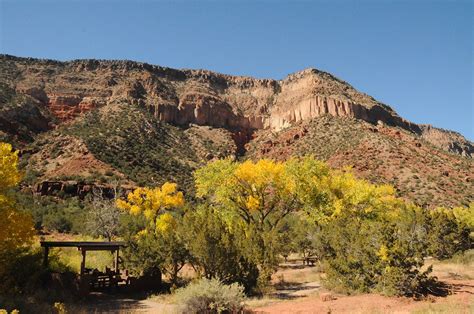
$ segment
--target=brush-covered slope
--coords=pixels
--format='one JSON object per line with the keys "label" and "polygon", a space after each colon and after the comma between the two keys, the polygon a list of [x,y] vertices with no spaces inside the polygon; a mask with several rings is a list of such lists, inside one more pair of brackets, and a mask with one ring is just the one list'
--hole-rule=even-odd
{"label": "brush-covered slope", "polygon": [[247,157],[254,159],[262,158],[285,159],[291,156],[300,156],[308,154],[312,154],[318,158],[326,161],[335,168],[350,166],[358,176],[377,183],[387,183],[395,186],[400,195],[420,205],[427,206],[441,205],[450,206],[467,205],[474,200],[474,164],[471,159],[447,152],[437,147],[418,136],[401,128],[390,127],[381,123],[374,125],[358,119],[334,117],[328,115],[308,122],[299,124],[278,132],[267,130],[258,131],[254,140],[247,145]]}
{"label": "brush-covered slope", "polygon": [[58,182],[81,181],[103,184],[119,181],[127,186],[163,184],[166,180],[177,182],[188,191],[192,191],[192,171],[212,158],[233,155],[236,149],[230,133],[225,130],[193,125],[185,129],[159,121],[144,109],[126,104],[117,104],[91,111],[70,123],[61,125],[54,130],[38,136],[35,142],[26,146],[29,154],[27,168],[29,173],[33,170],[37,172],[30,183],[43,183],[35,189],[50,194],[47,189],[54,189]]}
{"label": "brush-covered slope", "polygon": [[359,175],[375,182],[389,182],[396,186],[400,194],[421,204],[430,205],[468,204],[474,194],[472,181],[474,145],[457,133],[412,123],[403,119],[390,107],[359,91],[328,73],[313,68],[292,74],[281,80],[259,79],[226,75],[203,70],[179,70],[130,61],[80,60],[62,62],[0,55],[0,140],[9,141],[22,150],[22,162],[27,174],[26,184],[42,195],[79,189],[83,195],[91,187],[78,186],[80,181],[96,185],[118,180],[127,186],[159,184],[166,180],[174,180],[191,192],[192,171],[209,160],[228,156],[243,158],[271,157],[284,158],[294,155],[314,154],[336,166],[353,165]]}

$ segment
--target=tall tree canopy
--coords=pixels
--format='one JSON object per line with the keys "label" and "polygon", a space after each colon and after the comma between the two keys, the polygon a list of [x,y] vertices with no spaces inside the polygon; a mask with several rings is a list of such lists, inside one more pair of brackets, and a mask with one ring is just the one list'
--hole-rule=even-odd
{"label": "tall tree canopy", "polygon": [[176,283],[179,270],[183,267],[187,260],[188,254],[183,244],[176,228],[178,223],[179,215],[174,216],[173,210],[180,208],[184,205],[184,197],[182,192],[178,191],[176,183],[165,182],[161,187],[151,188],[137,188],[133,192],[129,193],[126,200],[119,199],[116,203],[118,207],[126,211],[144,224],[139,223],[139,229],[126,237],[129,242],[130,260],[131,265],[140,272],[149,273],[156,273],[158,269],[166,271],[170,275],[172,283]]}
{"label": "tall tree canopy", "polygon": [[117,206],[133,215],[141,215],[147,220],[147,227],[141,233],[160,233],[167,229],[168,225],[173,223],[173,219],[170,215],[165,213],[166,210],[170,210],[184,205],[184,198],[183,193],[177,190],[177,185],[174,183],[165,182],[162,187],[150,188],[138,188],[127,195],[127,200],[117,199]]}
{"label": "tall tree canopy", "polygon": [[[18,169],[18,152],[12,150],[12,145],[0,142],[0,265],[5,265],[13,258],[17,251],[28,247],[32,242],[34,234],[33,222],[30,215],[16,210],[14,202],[10,196],[11,189],[19,183],[22,177]],[[0,276],[2,268],[4,267],[0,266]]]}
{"label": "tall tree canopy", "polygon": [[248,161],[241,163],[234,162],[229,159],[213,161],[195,172],[195,182],[198,197],[205,198],[222,206],[228,215],[241,218],[247,225],[255,225],[259,228],[274,229],[281,220],[290,213],[299,209],[297,189],[299,184],[295,169],[296,163],[292,161],[286,163],[263,159],[256,162]]}
{"label": "tall tree canopy", "polygon": [[241,163],[232,161],[229,159],[214,161],[195,172],[195,180],[197,196],[210,202],[220,209],[220,214],[231,224],[237,224],[245,231],[247,257],[253,260],[260,268],[259,282],[263,285],[268,281],[279,260],[278,256],[282,248],[280,244],[283,221],[291,214],[300,211],[304,206],[305,199],[311,192],[311,199],[314,205],[325,200],[320,197],[320,190],[317,185],[308,185],[311,180],[321,180],[330,172],[326,164],[309,157],[300,159],[294,159],[284,162],[265,159],[254,162],[249,160]]}

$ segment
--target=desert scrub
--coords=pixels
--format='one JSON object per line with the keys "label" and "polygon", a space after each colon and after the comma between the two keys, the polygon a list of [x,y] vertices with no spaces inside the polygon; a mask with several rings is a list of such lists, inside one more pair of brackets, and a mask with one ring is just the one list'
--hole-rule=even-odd
{"label": "desert scrub", "polygon": [[451,258],[446,261],[451,262],[457,264],[471,265],[471,263],[474,267],[474,249],[472,249],[467,251],[458,253]]}
{"label": "desert scrub", "polygon": [[186,307],[183,313],[240,313],[243,309],[243,303],[245,298],[244,293],[244,288],[236,283],[227,286],[216,279],[200,279],[199,281],[193,282],[186,287],[177,290],[174,297],[176,303],[182,304]]}
{"label": "desert scrub", "polygon": [[[77,137],[83,140],[90,151],[96,158],[108,164],[128,177],[139,185],[160,185],[166,181],[177,181],[185,191],[192,194],[193,188],[191,173],[199,161],[187,135],[180,128],[161,122],[154,118],[152,114],[143,109],[125,105],[121,105],[112,117],[106,117],[97,110],[89,112],[82,119],[67,127],[59,130],[64,134]],[[130,116],[136,117],[133,121]],[[95,180],[101,180],[97,176]],[[116,125],[122,126],[118,129]]]}

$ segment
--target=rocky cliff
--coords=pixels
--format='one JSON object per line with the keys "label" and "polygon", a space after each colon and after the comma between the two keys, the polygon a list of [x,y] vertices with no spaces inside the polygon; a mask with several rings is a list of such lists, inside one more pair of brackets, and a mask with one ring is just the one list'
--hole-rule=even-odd
{"label": "rocky cliff", "polygon": [[328,73],[310,69],[292,74],[281,80],[260,79],[226,75],[203,70],[178,70],[130,61],[81,60],[62,62],[0,55],[0,141],[8,141],[21,149],[27,189],[43,195],[85,197],[92,187],[107,186],[117,181],[132,187],[138,185],[158,185],[166,181],[176,182],[189,195],[193,194],[192,172],[213,158],[258,158],[267,157],[281,159],[308,154],[312,154],[335,167],[352,166],[358,176],[374,182],[392,184],[402,196],[424,206],[453,206],[473,202],[474,145],[457,133],[406,121],[388,106],[363,93]]}
{"label": "rocky cliff", "polygon": [[467,140],[459,133],[455,132],[434,127],[430,125],[420,125],[421,131],[421,137],[427,141],[444,150],[464,156],[470,158],[474,157],[474,143]]}
{"label": "rocky cliff", "polygon": [[[270,128],[277,131],[288,127],[302,121],[307,121],[326,114],[341,117],[351,117],[373,123],[380,121],[391,126],[397,126],[420,135],[426,130],[430,133],[424,138],[437,144],[441,136],[431,136],[433,132],[405,120],[396,114],[391,108],[356,90],[351,86],[328,73],[313,69],[309,69],[290,75],[282,80],[258,79],[226,75],[203,70],[178,70],[136,62],[128,61],[79,60],[67,62],[21,58],[5,55],[0,55],[0,67],[2,71],[1,81],[17,93],[27,95],[49,110],[59,122],[68,121],[92,109],[114,103],[123,102],[146,107],[160,120],[177,125],[198,124],[237,130],[253,130]],[[473,152],[472,143],[457,135],[455,143],[437,145],[453,152],[472,157]]]}

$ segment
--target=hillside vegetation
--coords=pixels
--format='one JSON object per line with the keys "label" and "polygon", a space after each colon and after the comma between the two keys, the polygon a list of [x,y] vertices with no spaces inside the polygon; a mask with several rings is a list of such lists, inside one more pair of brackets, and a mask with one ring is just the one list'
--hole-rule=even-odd
{"label": "hillside vegetation", "polygon": [[293,156],[302,156],[311,154],[320,159],[326,161],[335,168],[352,167],[356,174],[360,177],[376,183],[394,185],[399,195],[422,206],[434,206],[438,205],[447,206],[467,205],[474,200],[474,164],[472,160],[445,151],[438,148],[409,132],[400,128],[390,127],[382,124],[374,125],[359,120],[327,116],[294,126],[280,132],[260,131],[248,145],[247,157],[255,159],[264,157],[283,160]]}

